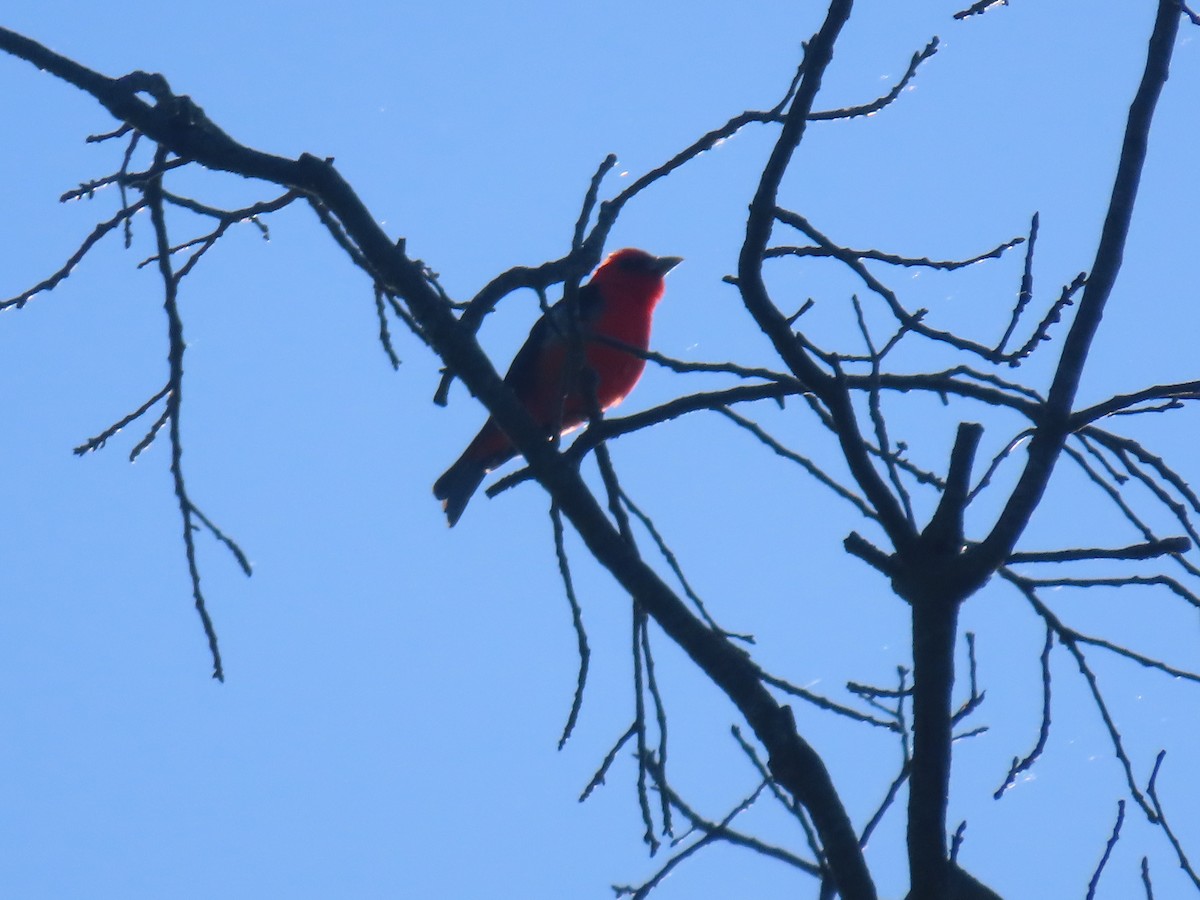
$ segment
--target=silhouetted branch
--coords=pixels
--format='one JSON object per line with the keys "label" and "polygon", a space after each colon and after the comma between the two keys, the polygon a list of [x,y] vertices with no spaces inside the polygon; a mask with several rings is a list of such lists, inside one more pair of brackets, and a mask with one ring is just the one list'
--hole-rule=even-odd
{"label": "silhouetted branch", "polygon": [[[1003,783],[993,794],[994,799],[999,799],[1015,782],[1018,775],[1032,767],[1044,752],[1048,740],[1051,720],[1051,674],[1049,665],[1050,655],[1053,645],[1054,631],[1051,625],[1047,623],[1045,642],[1040,657],[1042,689],[1042,706],[1038,737],[1032,750],[1022,758],[1014,758]],[[1031,600],[1037,600],[1031,588],[1025,588],[1018,584]]]}
{"label": "silhouetted branch", "polygon": [[951,455],[945,487],[938,506],[921,536],[922,544],[939,552],[957,553],[964,541],[964,515],[969,496],[969,483],[971,470],[978,445],[983,433],[983,426],[976,423],[960,423]]}
{"label": "silhouetted branch", "polygon": [[[872,705],[895,718],[902,753],[900,769],[874,812],[860,834],[860,845],[865,849],[868,845],[871,836],[886,814],[894,805],[900,789],[908,780],[911,774],[911,730],[905,710],[905,700],[911,696],[912,690],[907,683],[908,670],[898,666],[899,686],[894,690],[874,688],[864,685],[848,684],[849,689],[867,698]],[[894,709],[889,709],[878,701],[876,697],[893,697],[896,701]],[[831,900],[833,895],[824,884],[820,900]]]}
{"label": "silhouetted branch", "polygon": [[[1142,535],[1147,542],[1153,542],[1158,539],[1150,527],[1137,514],[1124,499],[1119,488],[1111,484],[1099,473],[1087,461],[1081,454],[1069,446],[1063,447],[1063,453],[1080,467],[1091,481],[1099,487],[1109,498],[1112,503],[1121,513]],[[1114,478],[1119,484],[1124,478]]]}
{"label": "silhouetted branch", "polygon": [[[1147,787],[1146,792],[1152,806],[1151,822],[1156,822],[1165,835],[1175,851],[1181,869],[1185,872],[1196,887],[1200,890],[1200,879],[1182,845],[1167,820],[1157,789],[1157,778],[1167,751],[1163,750],[1158,753]],[[1148,885],[1148,875],[1145,880]],[[1144,865],[1143,872],[1147,871]]]}
{"label": "silhouetted branch", "polygon": [[[1136,784],[1131,763],[1126,751],[1123,740],[1101,692],[1096,677],[1079,646],[1080,641],[1036,596],[1037,586],[1028,579],[1016,575],[1009,570],[1001,570],[1000,575],[1019,589],[1058,639],[1060,644],[1072,655],[1087,685],[1110,738],[1114,753],[1121,765],[1125,775],[1126,783],[1132,799],[1153,819],[1153,814],[1145,797]],[[1044,686],[1049,684],[1047,657],[1048,651],[1043,650],[1043,672]],[[1043,735],[1048,731],[1048,713],[1043,709]],[[998,792],[997,796],[1011,785],[1014,772]],[[1040,755],[1040,748],[1044,746],[1044,740],[1039,740],[1039,747],[1034,752]],[[1023,766],[1015,771],[1021,771],[1029,766]]]}
{"label": "silhouetted branch", "polygon": [[376,285],[376,289],[388,294],[389,292],[367,257],[359,248],[347,233],[342,224],[326,205],[319,198],[308,196],[309,203],[318,219],[338,245],[358,268],[368,275]]}
{"label": "silhouetted branch", "polygon": [[1092,900],[1104,869],[1119,839],[1120,833],[1124,818],[1125,808],[1125,800],[1118,800],[1117,815],[1112,832],[1107,842],[1101,858],[1089,882],[1086,896],[1087,900]]}
{"label": "silhouetted branch", "polygon": [[[925,310],[910,312],[906,310],[894,292],[877,279],[867,268],[858,252],[840,246],[818,230],[803,216],[791,210],[776,208],[773,214],[778,220],[802,232],[815,242],[821,254],[835,258],[852,270],[871,291],[883,299],[896,320],[905,330],[972,354],[994,363],[1007,362],[1015,358],[1014,354],[1001,354],[989,347],[951,332],[932,328],[924,324]],[[1015,242],[1007,242],[1000,251],[1015,246]],[[986,258],[996,255],[994,251],[982,257]]]}
{"label": "silhouetted branch", "polygon": [[1177,384],[1157,385],[1129,394],[1118,395],[1103,402],[1074,413],[1071,417],[1071,429],[1076,432],[1084,426],[1104,417],[1130,411],[1131,407],[1150,401],[1169,400],[1200,400],[1200,381],[1190,381]]}
{"label": "silhouetted branch", "polygon": [[813,705],[853,720],[894,731],[900,729],[896,723],[880,720],[832,701],[827,698],[764,671],[760,676],[764,682],[773,686],[792,696],[798,697]]}
{"label": "silhouetted branch", "polygon": [[[177,302],[178,279],[171,266],[160,179],[151,178],[144,187],[144,198],[149,207],[158,249],[158,267],[164,284],[164,306],[168,321],[169,353],[169,376],[166,397],[171,453],[171,471],[183,526],[183,536],[195,607],[201,619],[213,662],[213,678],[224,681],[224,673],[215,630],[200,585],[200,575],[197,562],[192,518],[196,511],[188,495],[181,463],[183,449],[180,431],[180,417],[185,343]],[[156,168],[165,160],[165,151],[161,146],[156,153]],[[237,550],[239,561],[245,560]]]}
{"label": "silhouetted branch", "polygon": [[997,361],[1003,361],[1015,367],[1032,354],[1042,342],[1049,340],[1049,332],[1052,327],[1060,322],[1064,310],[1073,303],[1074,295],[1086,285],[1087,281],[1086,273],[1080,273],[1073,281],[1063,287],[1059,296],[1050,308],[1029,339],[1016,351],[999,357]]}
{"label": "silhouetted branch", "polygon": [[596,204],[600,186],[605,176],[617,163],[617,157],[613,154],[608,154],[601,163],[592,177],[575,227],[572,242],[572,250],[577,251],[581,249],[586,233],[586,228]]}
{"label": "silhouetted branch", "polygon": [[[915,528],[915,520],[909,495],[902,482],[890,444],[886,423],[881,407],[879,390],[881,354],[876,351],[857,295],[853,295],[851,299],[860,333],[866,345],[871,369],[869,376],[870,381],[867,395],[869,416],[875,432],[879,455],[898,498],[908,523]],[[837,372],[839,379],[845,381],[839,366]]]}
{"label": "silhouetted branch", "polygon": [[873,545],[856,532],[852,532],[843,542],[844,549],[849,553],[861,559],[887,577],[894,577],[898,571],[896,561],[890,556]]}
{"label": "silhouetted branch", "polygon": [[576,635],[579,664],[575,690],[569,714],[557,747],[562,750],[572,733],[582,706],[590,659],[590,650],[582,618],[582,609],[575,592],[568,558],[565,551],[564,532],[560,510],[552,503],[550,511],[556,555],[565,593],[571,610],[573,627]]}
{"label": "silhouetted branch", "polygon": [[978,0],[970,6],[958,12],[954,13],[953,18],[959,20],[983,13],[997,6],[1009,6],[1009,0]]}
{"label": "silhouetted branch", "polygon": [[835,110],[813,112],[809,114],[809,121],[843,119],[873,115],[892,103],[900,94],[913,78],[921,64],[936,54],[940,41],[935,35],[921,51],[915,52],[904,75],[886,94],[867,104]]}
{"label": "silhouetted branch", "polygon": [[143,437],[130,451],[128,458],[131,463],[135,461],[140,455],[145,450],[152,444],[160,430],[167,422],[170,416],[170,407],[165,407],[163,411],[147,431]]}
{"label": "silhouetted branch", "polygon": [[[969,694],[967,698],[951,718],[952,725],[956,725],[968,718],[974,711],[980,707],[986,698],[986,691],[980,691],[978,687],[975,636],[974,632],[968,632],[964,635],[968,653],[968,672]],[[957,741],[984,732],[988,728],[983,727],[959,734],[954,736],[953,740]]]}
{"label": "silhouetted branch", "polygon": [[103,448],[109,439],[113,437],[127,426],[145,414],[148,410],[169,393],[171,385],[167,384],[137,409],[121,419],[95,437],[90,438],[84,443],[74,448],[73,453],[80,456]]}
{"label": "silhouetted branch", "polygon": [[[185,278],[208,250],[234,225],[244,221],[249,221],[257,226],[265,239],[269,239],[269,229],[258,217],[283,208],[300,197],[295,191],[289,191],[274,200],[257,203],[245,208],[236,210],[222,210],[182,197],[164,192],[163,197],[165,201],[203,216],[217,219],[217,225],[211,232],[170,247],[168,252],[173,255],[193,247],[198,248],[176,272],[177,279]],[[157,254],[143,260],[137,265],[139,269],[157,261]]]}
{"label": "silhouetted branch", "polygon": [[20,309],[31,299],[41,292],[52,290],[71,274],[72,270],[100,240],[118,226],[146,207],[146,200],[142,198],[131,206],[123,208],[110,218],[98,224],[60,269],[34,286],[11,298],[0,302],[0,310],[11,308]]}
{"label": "silhouetted branch", "polygon": [[381,345],[393,369],[397,370],[401,365],[401,361],[396,352],[392,342],[390,331],[387,321],[387,315],[385,304],[384,293],[380,287],[376,285],[374,291],[376,315],[379,326],[378,336]]}
{"label": "silhouetted branch", "polygon": [[798,392],[803,391],[803,385],[791,376],[764,368],[745,366],[729,362],[688,361],[675,359],[653,351],[640,348],[604,335],[595,335],[593,341],[616,347],[632,355],[637,356],[677,373],[715,373],[732,374],[745,379],[763,379],[794,388]]}
{"label": "silhouetted branch", "polygon": [[1134,799],[1143,809],[1147,809],[1145,798],[1137,788],[1132,771],[1132,766],[1125,749],[1123,740],[1100,691],[1098,682],[1076,642],[1068,640],[1064,641],[1060,632],[1059,638],[1074,658],[1093,696],[1094,701],[1109,734],[1114,751],[1124,770],[1128,786]]}
{"label": "silhouetted branch", "polygon": [[638,519],[654,541],[660,553],[679,582],[686,596],[692,601],[701,617],[710,627],[728,637],[751,644],[755,642],[753,635],[729,632],[719,626],[708,612],[704,604],[687,579],[674,553],[667,544],[650,517],[645,513],[622,491],[621,498],[626,508]]}
{"label": "silhouetted branch", "polygon": [[[660,785],[666,784],[666,770],[668,755],[668,732],[666,708],[658,683],[649,636],[648,617],[643,613],[638,636],[640,643],[640,651],[645,662],[646,686],[653,701],[658,737],[658,750],[653,756],[655,766],[650,766],[650,757],[646,757],[644,761],[651,770],[657,769],[656,780]],[[660,809],[662,820],[662,834],[669,836],[673,835],[673,826],[670,806],[665,795],[660,792]]]}
{"label": "silhouetted branch", "polygon": [[778,442],[755,423],[725,407],[721,407],[716,410],[743,429],[749,432],[780,456],[799,465],[812,476],[839,496],[853,504],[864,517],[873,519],[877,518],[876,513],[868,507],[864,500],[834,480],[809,459],[788,449]]}
{"label": "silhouetted branch", "polygon": [[1187,502],[1194,511],[1200,513],[1200,498],[1182,477],[1166,464],[1162,458],[1151,453],[1135,441],[1094,428],[1086,428],[1081,434],[1104,445],[1112,452],[1122,459],[1132,456],[1155,472],[1159,478],[1172,486]]}
{"label": "silhouetted branch", "polygon": [[1158,586],[1166,588],[1192,605],[1200,608],[1200,598],[1175,579],[1163,575],[1137,576],[1127,576],[1107,578],[1070,578],[1048,579],[1026,579],[1028,583],[1036,587],[1077,587],[1081,588],[1096,587]]}
{"label": "silhouetted branch", "polygon": [[1035,211],[1031,221],[1024,263],[1023,273],[1017,299],[1008,325],[996,347],[996,352],[1002,354],[1016,327],[1022,314],[1032,300],[1033,290],[1033,261],[1039,225],[1039,214]]}
{"label": "silhouetted branch", "polygon": [[[847,0],[833,0],[819,34],[807,45],[804,73],[779,136],[764,167],[750,209],[738,263],[737,284],[747,310],[793,374],[819,397],[839,426],[839,442],[849,468],[894,545],[903,549],[916,538],[900,507],[873,466],[863,445],[852,403],[843,385],[823,373],[794,339],[790,321],[771,301],[762,274],[763,259],[777,215],[779,186],[804,133],[812,106],[838,35],[849,16],[852,4]],[[844,833],[838,840],[845,841],[850,836]],[[847,885],[838,884],[844,892]]]}
{"label": "silhouetted branch", "polygon": [[579,797],[580,802],[585,801],[596,788],[604,784],[608,772],[621,749],[625,744],[636,735],[637,725],[635,722],[617,741],[606,755],[601,764]]}
{"label": "silhouetted branch", "polygon": [[1187,537],[1172,537],[1155,541],[1136,544],[1121,548],[1076,548],[1054,551],[1039,551],[1015,552],[1009,557],[1008,564],[1029,563],[1057,563],[1073,561],[1100,559],[1119,559],[1132,560],[1149,559],[1169,554],[1186,552],[1193,545]]}
{"label": "silhouetted branch", "polygon": [[820,841],[803,807],[794,798],[790,797],[781,790],[776,780],[771,775],[769,766],[763,762],[755,748],[743,735],[737,726],[733,725],[730,730],[732,735],[745,755],[758,773],[765,781],[768,789],[774,798],[800,824],[809,847],[814,857],[819,863],[826,877],[829,873],[825,855],[821,848]]}
{"label": "silhouetted branch", "polygon": [[911,761],[906,758],[899,772],[893,780],[880,803],[864,827],[860,836],[860,845],[866,848],[874,831],[894,804],[900,790],[908,780],[911,770]]}
{"label": "silhouetted branch", "polygon": [[854,249],[839,247],[830,243],[816,246],[776,246],[767,249],[763,255],[768,259],[788,257],[848,258],[877,261],[901,267],[915,267],[946,271],[952,271],[972,266],[983,261],[1001,257],[1005,251],[1026,242],[1024,237],[1016,237],[978,255],[963,260],[936,260],[926,257],[908,257],[872,249]]}
{"label": "silhouetted branch", "polygon": [[[614,439],[698,411],[718,411],[732,404],[767,399],[780,400],[793,395],[809,395],[803,386],[784,383],[747,385],[683,396],[642,412],[593,422],[572,444],[565,454],[571,460],[579,460],[600,442]],[[925,374],[901,375],[882,373],[879,378],[879,388],[902,393],[923,392],[946,396],[956,396],[1014,410],[1034,421],[1038,415],[1035,392],[963,366],[941,372]],[[498,480],[485,491],[491,497],[534,477],[530,469],[521,469]],[[893,454],[896,464],[922,483],[941,487],[941,482],[935,474],[920,469],[902,457]],[[846,375],[845,386],[852,390],[869,390],[870,376]],[[838,426],[826,412],[814,406],[825,426],[836,434]],[[863,445],[869,454],[882,456],[878,447],[864,440]],[[730,364],[720,363],[713,365],[722,370]],[[974,490],[972,497],[986,484],[982,482]]]}
{"label": "silhouetted branch", "polygon": [[647,761],[649,755],[645,703],[645,689],[643,669],[644,662],[639,639],[645,627],[645,613],[634,608],[633,615],[633,647],[632,651],[634,679],[635,719],[635,735],[637,770],[636,793],[643,826],[643,841],[648,846],[650,855],[654,856],[660,846],[650,805]]}
{"label": "silhouetted branch", "polygon": [[1119,272],[1136,197],[1147,152],[1148,136],[1158,98],[1166,81],[1179,18],[1176,0],[1160,0],[1154,28],[1149,42],[1144,73],[1128,115],[1125,135],[1110,203],[1087,284],[1067,337],[1048,397],[1045,415],[1030,444],[1025,468],[990,534],[971,553],[974,563],[992,571],[1008,557],[1040,501],[1069,431],[1071,408],[1093,338]]}
{"label": "silhouetted branch", "polygon": [[[1112,451],[1124,468],[1137,482],[1142,484],[1184,529],[1194,544],[1200,544],[1200,532],[1185,504],[1177,501],[1163,485],[1158,482],[1160,478],[1183,495],[1195,511],[1195,495],[1183,479],[1160,459],[1143,451],[1139,455],[1139,462],[1145,460],[1151,469],[1150,473],[1131,459],[1131,454],[1122,446]],[[1174,560],[1193,576],[1200,576],[1200,569],[1185,559],[1180,552],[1174,555]]]}
{"label": "silhouetted branch", "polygon": [[[140,187],[156,173],[148,171],[130,173],[126,171],[119,171],[110,175],[80,184],[77,188],[64,192],[59,198],[60,202],[65,203],[83,199],[93,199],[97,192],[115,184],[119,187]],[[166,161],[162,169],[163,173],[190,164],[190,160],[177,158]],[[130,126],[125,125],[119,130],[122,134],[130,132]],[[122,208],[128,205],[122,200]]]}
{"label": "silhouetted branch", "polygon": [[239,545],[212,522],[199,508],[192,504],[191,509],[192,514],[204,525],[215,538],[229,550],[246,576],[252,575],[252,566],[247,557]]}
{"label": "silhouetted branch", "polygon": [[752,806],[769,783],[769,779],[760,782],[758,787],[719,822],[712,822],[702,817],[692,809],[672,790],[664,784],[660,788],[668,802],[684,816],[693,830],[703,834],[700,839],[672,857],[647,881],[638,887],[614,885],[616,896],[630,896],[636,900],[647,897],[676,867],[702,848],[718,841],[722,841],[751,850],[761,855],[781,861],[808,874],[819,877],[821,873],[820,867],[782,849],[736,831],[730,827],[734,819]]}

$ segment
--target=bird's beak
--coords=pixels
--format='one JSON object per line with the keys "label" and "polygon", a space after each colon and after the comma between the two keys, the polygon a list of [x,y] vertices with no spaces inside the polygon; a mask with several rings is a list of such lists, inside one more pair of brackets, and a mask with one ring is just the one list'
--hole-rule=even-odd
{"label": "bird's beak", "polygon": [[657,257],[653,265],[654,270],[661,276],[666,274],[683,261],[683,257]]}

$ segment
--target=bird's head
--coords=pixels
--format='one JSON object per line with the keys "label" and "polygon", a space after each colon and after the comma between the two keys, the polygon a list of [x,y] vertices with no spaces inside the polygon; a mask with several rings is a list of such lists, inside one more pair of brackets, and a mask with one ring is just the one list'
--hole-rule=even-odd
{"label": "bird's head", "polygon": [[663,276],[682,261],[681,257],[658,257],[637,248],[625,248],[610,254],[594,274],[591,282],[598,285],[607,293],[611,292],[619,296],[635,297],[643,302],[655,303],[661,298],[664,288]]}

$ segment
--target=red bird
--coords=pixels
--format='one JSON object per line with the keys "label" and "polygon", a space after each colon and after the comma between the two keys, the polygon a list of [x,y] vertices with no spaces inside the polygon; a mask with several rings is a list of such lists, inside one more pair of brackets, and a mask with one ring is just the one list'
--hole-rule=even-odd
{"label": "red bird", "polygon": [[[570,346],[570,325],[563,302],[557,303],[535,323],[526,341],[516,355],[504,379],[536,423],[546,430],[548,438],[574,430],[588,418],[590,405],[582,374],[589,369],[595,373],[595,396],[601,409],[608,410],[626,397],[641,376],[646,360],[610,344],[591,339],[600,335],[644,350],[648,348],[653,310],[664,293],[664,275],[682,261],[680,257],[657,257],[638,249],[622,249],[610,255],[578,293],[578,325],[586,363],[570,373],[565,372]],[[442,503],[451,527],[456,523],[485,475],[518,454],[508,437],[490,417],[459,459],[434,484],[433,493]]]}

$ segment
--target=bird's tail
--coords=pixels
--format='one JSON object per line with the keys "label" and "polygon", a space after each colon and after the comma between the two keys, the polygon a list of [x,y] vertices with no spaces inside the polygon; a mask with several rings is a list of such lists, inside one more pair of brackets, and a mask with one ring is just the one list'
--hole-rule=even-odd
{"label": "bird's tail", "polygon": [[443,507],[450,527],[454,526],[461,516],[470,499],[485,477],[487,469],[482,461],[468,449],[434,484],[433,489],[434,496],[443,502]]}

